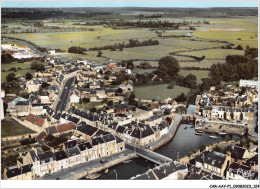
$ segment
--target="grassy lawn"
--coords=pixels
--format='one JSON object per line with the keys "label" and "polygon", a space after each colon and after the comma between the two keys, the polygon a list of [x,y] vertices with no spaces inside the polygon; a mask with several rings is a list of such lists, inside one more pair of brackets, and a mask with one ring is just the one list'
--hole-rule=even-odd
{"label": "grassy lawn", "polygon": [[[2,83],[6,81],[6,76],[10,73],[21,74],[23,77],[28,72],[32,74],[35,73],[36,70],[30,69],[31,65],[30,64],[18,63],[13,63],[11,64],[1,64],[1,70],[6,70],[5,72],[1,71],[1,83]],[[8,70],[13,67],[18,68],[20,67],[22,70],[18,70],[17,72],[9,71]]]}
{"label": "grassy lawn", "polygon": [[208,73],[210,72],[206,70],[182,70],[178,73],[181,75],[186,76],[189,74],[193,74],[196,75],[197,79],[197,83],[199,84],[203,82],[202,81],[201,79],[205,78],[209,78]]}
{"label": "grassy lawn", "polygon": [[2,137],[18,135],[26,134],[30,134],[35,133],[35,132],[24,126],[17,122],[13,120],[12,121],[2,120],[1,123],[1,135]]}
{"label": "grassy lawn", "polygon": [[81,109],[82,108],[85,110],[83,111],[87,111],[94,107],[99,106],[97,105],[102,105],[105,103],[101,102],[92,102],[84,104],[76,103],[73,105],[76,106]]}
{"label": "grassy lawn", "polygon": [[189,55],[201,57],[204,56],[207,58],[218,58],[225,59],[227,55],[244,55],[244,51],[242,50],[226,49],[212,49],[208,50],[205,50],[189,52],[183,52],[178,54],[185,55]]}
{"label": "grassy lawn", "polygon": [[141,87],[137,87],[135,88],[135,92],[136,98],[144,99],[148,99],[152,100],[154,98],[157,100],[162,100],[169,97],[171,98],[175,98],[176,97],[182,93],[187,94],[189,90],[188,88],[183,87],[175,85],[176,86],[172,89],[167,89],[168,84],[162,84],[164,85],[147,86]]}

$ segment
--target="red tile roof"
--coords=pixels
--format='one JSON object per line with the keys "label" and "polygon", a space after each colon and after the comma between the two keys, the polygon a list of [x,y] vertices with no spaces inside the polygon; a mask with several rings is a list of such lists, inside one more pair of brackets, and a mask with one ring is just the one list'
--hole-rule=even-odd
{"label": "red tile roof", "polygon": [[115,65],[117,64],[110,64],[110,65],[106,67],[106,69],[110,69],[117,66]]}
{"label": "red tile roof", "polygon": [[46,132],[45,133],[44,131],[40,133],[36,138],[39,140],[45,139],[47,135]]}
{"label": "red tile roof", "polygon": [[75,124],[72,122],[68,122],[70,123],[62,124],[57,126],[57,130],[58,132],[62,132],[74,129],[76,128]]}
{"label": "red tile roof", "polygon": [[28,121],[40,127],[42,127],[44,123],[44,119],[41,118],[35,115],[32,114],[28,115],[29,116],[25,119]]}

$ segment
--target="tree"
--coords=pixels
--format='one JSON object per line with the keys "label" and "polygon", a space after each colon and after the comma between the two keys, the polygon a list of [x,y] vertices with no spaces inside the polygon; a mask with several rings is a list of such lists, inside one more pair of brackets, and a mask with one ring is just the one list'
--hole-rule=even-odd
{"label": "tree", "polygon": [[120,88],[118,88],[116,92],[116,93],[121,94],[123,93],[123,90]]}
{"label": "tree", "polygon": [[243,50],[243,47],[240,45],[239,45],[235,48],[238,50]]}
{"label": "tree", "polygon": [[173,89],[175,85],[175,82],[171,82],[167,87],[169,89]]}
{"label": "tree", "polygon": [[134,65],[132,61],[128,61],[127,64],[127,69],[129,69],[133,70],[134,69]]}
{"label": "tree", "polygon": [[164,82],[168,81],[170,77],[171,80],[175,78],[180,70],[180,66],[178,61],[177,59],[170,56],[165,56],[167,57],[161,57],[163,58],[159,59],[158,66],[157,70],[154,73],[159,76],[159,77],[163,79]]}
{"label": "tree", "polygon": [[44,71],[45,69],[45,67],[43,63],[32,63],[31,65],[31,69],[33,69],[39,71]]}
{"label": "tree", "polygon": [[15,81],[16,79],[15,74],[13,73],[9,73],[6,77],[6,81],[9,82]]}
{"label": "tree", "polygon": [[85,98],[85,96],[82,100],[83,103],[89,103],[90,102],[90,98]]}
{"label": "tree", "polygon": [[165,115],[169,115],[171,112],[171,110],[169,109],[165,109],[164,113]]}
{"label": "tree", "polygon": [[41,86],[43,89],[44,89],[50,86],[51,85],[46,82],[43,82]]}
{"label": "tree", "polygon": [[110,99],[107,103],[108,106],[113,106],[113,101],[111,100]]}
{"label": "tree", "polygon": [[95,112],[98,110],[94,107],[93,106],[90,110],[90,112],[94,113]]}
{"label": "tree", "polygon": [[86,50],[87,49],[80,47],[73,46],[69,48],[68,51],[70,53],[83,54],[84,54],[84,50],[85,52]]}
{"label": "tree", "polygon": [[182,93],[174,99],[176,100],[174,101],[179,102],[185,102],[187,100],[185,95],[186,94]]}
{"label": "tree", "polygon": [[98,52],[97,57],[101,57],[103,53],[101,52],[103,51],[98,50]]}
{"label": "tree", "polygon": [[2,83],[2,89],[4,89],[6,93],[12,93],[19,94],[21,90],[20,84],[16,81],[14,80],[11,82],[6,82]]}
{"label": "tree", "polygon": [[26,81],[27,80],[31,80],[33,77],[33,75],[31,73],[27,72],[25,76]]}

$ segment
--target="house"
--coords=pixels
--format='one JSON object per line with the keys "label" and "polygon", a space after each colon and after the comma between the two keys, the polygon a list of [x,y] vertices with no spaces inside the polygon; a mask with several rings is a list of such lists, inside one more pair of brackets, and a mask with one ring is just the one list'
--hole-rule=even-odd
{"label": "house", "polygon": [[232,146],[233,149],[232,150],[231,157],[235,159],[235,161],[240,160],[242,160],[250,158],[250,154],[248,150],[246,148],[238,146],[234,145],[236,146]]}
{"label": "house", "polygon": [[50,103],[50,100],[48,96],[41,96],[39,97],[40,101],[41,104],[45,104]]}
{"label": "house", "polygon": [[226,167],[230,164],[231,160],[231,157],[228,155],[223,154],[215,151],[212,151],[207,154],[203,163],[203,169],[207,171],[212,172],[217,175],[222,177],[224,176]]}
{"label": "house", "polygon": [[125,142],[120,138],[116,136],[115,135],[117,147],[117,151],[118,153],[125,150]]}
{"label": "house", "polygon": [[133,82],[129,80],[126,84],[121,84],[117,87],[120,88],[121,88],[123,92],[123,94],[127,93],[128,92],[133,92],[134,90]]}
{"label": "house", "polygon": [[8,104],[7,112],[11,112],[9,113],[14,112],[16,112],[16,104],[21,101],[24,102],[28,101],[27,100],[27,99],[21,97],[17,97],[17,98],[10,102]]}
{"label": "house", "polygon": [[102,136],[102,138],[106,144],[105,152],[106,154],[104,155],[109,156],[117,152],[117,147],[116,140],[114,136],[115,135],[109,134],[105,134],[107,135]]}
{"label": "house", "polygon": [[64,150],[75,147],[76,145],[77,147],[77,140],[70,140],[72,141],[68,141],[64,143],[63,144],[63,148]]}
{"label": "house", "polygon": [[38,80],[33,79],[26,82],[26,89],[28,93],[36,92],[39,91],[41,84]]}
{"label": "house", "polygon": [[205,151],[199,154],[199,155],[195,157],[195,166],[199,168],[203,168],[203,164],[207,155],[209,152],[210,151]]}
{"label": "house", "polygon": [[172,163],[168,163],[161,165],[154,167],[156,168],[150,169],[145,173],[131,178],[131,180],[183,180],[188,171],[188,169],[186,165],[179,164],[178,162],[170,162]]}
{"label": "house", "polygon": [[129,110],[129,106],[126,104],[119,104],[115,106],[115,113],[119,113],[128,112]]}
{"label": "house", "polygon": [[71,167],[80,163],[81,163],[81,154],[79,149],[78,146],[74,146],[76,147],[66,149],[65,152],[68,157],[69,167]]}
{"label": "house", "polygon": [[24,124],[25,124],[33,130],[40,132],[44,131],[44,129],[48,127],[48,124],[47,119],[44,119],[32,114],[29,114],[26,119],[25,121],[24,119]]}
{"label": "house", "polygon": [[258,171],[258,154],[257,154],[252,157],[246,160],[246,162],[244,164],[249,167],[250,167],[251,171],[252,170]]}
{"label": "house", "polygon": [[33,177],[32,172],[32,164],[28,164],[28,165],[21,166],[19,169],[17,166],[13,167],[5,168],[4,171],[3,176],[5,180],[32,180]]}
{"label": "house", "polygon": [[69,163],[67,153],[66,155],[65,151],[62,150],[54,153],[55,155],[56,162],[55,171],[56,172],[60,170],[65,169],[69,167]]}
{"label": "house", "polygon": [[85,142],[83,143],[78,145],[78,147],[81,153],[81,163],[89,161],[94,159],[94,150],[92,146],[89,142]]}
{"label": "house", "polygon": [[96,138],[92,138],[91,143],[91,144],[93,147],[94,151],[94,155],[95,159],[97,158],[104,157],[106,155],[105,152],[106,146],[105,141],[101,138],[103,137],[94,137]]}
{"label": "house", "polygon": [[80,98],[74,91],[70,96],[70,103],[79,103],[80,102]]}
{"label": "house", "polygon": [[75,124],[73,122],[69,122],[69,123],[62,124],[57,126],[57,131],[60,133],[64,133],[72,130],[76,128]]}
{"label": "house", "polygon": [[38,154],[40,165],[40,173],[39,171],[40,175],[38,176],[42,176],[46,174],[50,174],[55,172],[56,161],[55,157],[56,158],[53,152],[49,151],[42,153],[44,152],[38,153]]}
{"label": "house", "polygon": [[83,136],[84,139],[86,140],[90,139],[97,133],[98,129],[99,128],[93,127],[89,125],[84,122],[81,122],[77,128],[75,129],[75,133],[76,133]]}

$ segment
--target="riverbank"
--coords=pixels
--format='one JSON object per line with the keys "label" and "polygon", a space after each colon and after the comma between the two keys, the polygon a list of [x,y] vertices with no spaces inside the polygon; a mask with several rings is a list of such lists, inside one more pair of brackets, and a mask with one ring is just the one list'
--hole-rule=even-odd
{"label": "riverbank", "polygon": [[[237,144],[240,142],[238,141],[232,140],[230,141],[223,141],[219,142],[209,145],[206,146],[206,148],[209,148],[207,149],[212,150],[214,147],[219,146],[221,148],[228,145],[233,144]],[[200,152],[206,151],[204,149],[203,151],[197,150],[196,152],[189,155],[185,156],[181,158],[180,159],[180,163],[182,164],[186,164],[190,162],[190,160],[196,158],[194,157],[200,154]]]}

